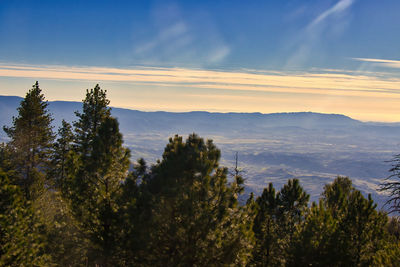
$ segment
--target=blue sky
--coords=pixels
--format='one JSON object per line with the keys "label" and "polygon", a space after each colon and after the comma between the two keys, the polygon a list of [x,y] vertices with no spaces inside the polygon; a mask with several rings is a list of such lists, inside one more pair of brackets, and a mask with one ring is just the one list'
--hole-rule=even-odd
{"label": "blue sky", "polygon": [[[182,111],[195,110],[253,112],[311,111],[346,114],[363,120],[400,121],[400,114],[396,108],[399,98],[400,23],[398,19],[400,0],[357,0],[217,1],[14,1],[0,0],[0,94],[22,95],[37,78],[49,99],[81,100],[85,90],[97,83],[107,88],[113,105],[146,110],[161,110]],[[191,75],[194,71],[203,71],[195,79]],[[164,75],[172,75],[175,79],[163,79]],[[129,79],[120,76],[129,75]]]}

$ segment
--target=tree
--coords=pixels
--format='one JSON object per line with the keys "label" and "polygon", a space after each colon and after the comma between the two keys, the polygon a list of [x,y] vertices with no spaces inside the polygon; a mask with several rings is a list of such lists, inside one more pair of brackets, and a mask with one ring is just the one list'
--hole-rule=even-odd
{"label": "tree", "polygon": [[286,263],[290,258],[295,235],[304,222],[305,218],[305,213],[307,209],[309,198],[310,197],[301,186],[298,179],[289,179],[288,181],[277,194],[278,209],[277,220],[279,225],[278,232],[280,238],[281,254],[281,262]]}
{"label": "tree", "polygon": [[146,235],[141,240],[147,240],[146,244],[149,260],[145,265],[153,264],[167,266],[194,266],[227,265],[231,264],[242,265],[246,263],[252,245],[251,218],[244,207],[238,205],[237,197],[238,185],[234,185],[239,179],[228,185],[227,180],[227,169],[219,166],[220,153],[211,140],[205,141],[193,133],[184,143],[180,136],[171,137],[164,151],[162,160],[157,163],[151,170],[150,177],[146,181],[143,191],[145,204],[138,204],[151,211],[149,218],[147,230],[142,232]]}
{"label": "tree", "polygon": [[371,266],[375,260],[376,255],[380,255],[381,259],[387,259],[382,257],[385,253],[388,240],[387,229],[386,231],[387,218],[386,214],[376,211],[376,207],[370,195],[366,199],[361,193],[353,187],[350,179],[346,177],[337,177],[334,182],[325,186],[319,205],[314,204],[306,218],[305,224],[295,238],[295,242],[290,265],[297,266],[297,265],[348,266]]}
{"label": "tree", "polygon": [[386,205],[389,205],[389,209],[391,213],[400,213],[400,154],[395,156],[391,162],[392,162],[392,167],[389,171],[391,172],[391,174],[380,186],[380,191],[385,191],[389,193],[389,198],[387,202],[386,201]]}
{"label": "tree", "polygon": [[300,185],[298,179],[290,179],[277,194],[271,182],[256,201],[257,207],[257,213],[254,220],[254,224],[253,228],[256,239],[256,246],[253,252],[253,264],[257,266],[279,266],[286,265],[291,253],[294,237],[304,220],[304,217],[308,202],[309,196]]}
{"label": "tree", "polygon": [[75,113],[79,119],[74,123],[75,131],[75,141],[80,154],[83,157],[89,157],[92,153],[93,146],[92,144],[100,126],[105,119],[111,116],[111,108],[108,106],[110,102],[106,96],[106,90],[102,90],[97,83],[94,89],[86,91],[86,97],[83,101],[82,113],[78,112]]}
{"label": "tree", "polygon": [[40,230],[41,226],[34,213],[31,204],[24,200],[23,195],[18,186],[12,184],[5,173],[0,168],[0,266],[51,266],[51,257],[44,253],[45,239]]}
{"label": "tree", "polygon": [[71,125],[64,120],[62,120],[62,125],[58,131],[58,138],[53,146],[53,151],[51,161],[51,169],[50,174],[54,187],[58,189],[64,189],[65,185],[65,179],[67,178],[68,170],[68,166],[70,159],[70,157],[73,152],[73,145],[74,137]]}
{"label": "tree", "polygon": [[80,223],[80,227],[90,240],[89,261],[102,266],[114,265],[118,258],[116,254],[119,247],[118,236],[122,230],[118,228],[119,222],[119,201],[122,195],[122,186],[128,174],[130,151],[122,146],[123,142],[122,135],[119,130],[118,121],[110,115],[110,108],[107,106],[109,102],[106,97],[106,92],[97,87],[87,92],[86,98],[83,102],[83,113],[76,113],[79,119],[75,124],[75,169],[68,172],[68,189],[66,194],[70,202],[76,220]]}
{"label": "tree", "polygon": [[11,140],[8,144],[12,154],[12,160],[17,172],[18,176],[16,184],[20,185],[25,195],[29,199],[33,199],[38,196],[43,189],[43,185],[45,178],[43,172],[48,166],[48,161],[54,137],[51,124],[52,119],[47,109],[48,104],[41,92],[37,81],[28,92],[23,100],[22,100],[18,109],[18,116],[13,118],[13,125],[10,127],[2,127]]}
{"label": "tree", "polygon": [[252,263],[257,266],[269,266],[278,265],[279,261],[279,256],[281,253],[279,245],[278,221],[278,202],[277,195],[271,182],[268,187],[264,189],[262,195],[256,199],[256,214],[253,227],[256,243],[253,252],[253,256]]}
{"label": "tree", "polygon": [[337,260],[332,252],[332,237],[337,228],[338,222],[330,210],[326,208],[323,201],[321,201],[317,204],[314,202],[307,215],[303,225],[295,235],[293,244],[290,251],[291,256],[288,265],[291,266],[340,266],[337,262]]}

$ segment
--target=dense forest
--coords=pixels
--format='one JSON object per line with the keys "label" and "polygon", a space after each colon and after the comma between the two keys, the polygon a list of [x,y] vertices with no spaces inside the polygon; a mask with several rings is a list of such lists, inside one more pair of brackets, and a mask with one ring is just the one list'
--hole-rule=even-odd
{"label": "dense forest", "polygon": [[[355,188],[348,177],[339,177],[325,186],[318,203],[309,203],[309,197],[297,179],[291,179],[278,191],[271,182],[259,197],[251,194],[246,203],[237,201],[244,190],[244,179],[237,169],[230,171],[219,164],[221,153],[212,140],[205,140],[193,133],[185,139],[177,135],[170,138],[160,160],[149,166],[142,158],[132,164],[129,150],[124,146],[117,119],[112,116],[105,90],[97,85],[86,92],[81,113],[76,111],[76,120],[72,125],[64,121],[56,134],[52,127],[52,117],[47,108],[48,104],[36,81],[20,104],[12,125],[3,128],[9,138],[8,142],[0,145],[0,266],[400,266],[400,219],[378,210],[371,196],[365,196]],[[392,177],[383,183],[382,190],[389,192],[390,208],[394,211],[399,209],[400,186],[398,182],[400,167],[400,158],[395,158]]]}

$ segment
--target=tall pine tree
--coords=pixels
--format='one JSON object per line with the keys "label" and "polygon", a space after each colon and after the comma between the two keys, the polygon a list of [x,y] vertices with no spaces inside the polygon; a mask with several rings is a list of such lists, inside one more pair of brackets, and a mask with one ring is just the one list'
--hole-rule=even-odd
{"label": "tall pine tree", "polygon": [[12,159],[18,175],[16,183],[21,186],[25,196],[29,199],[33,199],[38,196],[43,189],[43,185],[45,181],[45,176],[42,172],[48,167],[49,153],[51,152],[52,142],[54,138],[51,125],[52,119],[48,111],[48,104],[43,95],[37,81],[28,92],[23,100],[22,100],[18,109],[18,116],[13,118],[13,125],[10,127],[2,127],[10,139],[8,146],[11,151]]}
{"label": "tall pine tree", "polygon": [[130,151],[122,146],[123,141],[117,120],[110,115],[109,101],[106,97],[106,92],[97,85],[94,89],[87,91],[86,97],[83,102],[83,113],[76,113],[79,119],[75,124],[75,146],[74,151],[75,169],[69,172],[67,196],[70,200],[75,217],[80,223],[80,227],[86,234],[90,244],[88,259],[91,263],[103,266],[114,266],[117,260],[118,236],[122,231],[118,227],[118,221],[119,207],[118,202],[122,195],[122,185],[128,174]]}

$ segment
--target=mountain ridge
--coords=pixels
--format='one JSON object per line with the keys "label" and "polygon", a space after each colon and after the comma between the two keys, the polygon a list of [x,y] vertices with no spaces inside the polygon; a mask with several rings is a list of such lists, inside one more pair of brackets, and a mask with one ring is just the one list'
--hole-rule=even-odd
{"label": "mountain ridge", "polygon": [[[126,108],[118,107],[111,106],[112,110],[118,113],[135,112],[139,112],[145,114],[160,114],[178,115],[213,115],[226,117],[231,116],[242,116],[247,117],[249,116],[266,118],[271,117],[275,117],[280,119],[291,116],[299,117],[332,118],[355,122],[360,123],[373,123],[387,125],[398,124],[399,122],[365,122],[355,119],[343,114],[331,113],[324,113],[308,111],[290,112],[275,112],[271,113],[251,112],[212,112],[208,111],[196,110],[184,112],[162,111],[163,110],[155,111],[146,111],[135,109]],[[50,107],[59,109],[68,107],[69,110],[73,109],[80,110],[82,102],[74,101],[70,101],[56,100],[54,101],[48,101]],[[19,102],[23,100],[23,97],[15,96],[10,96],[0,95],[0,103],[3,108],[5,104],[10,108],[15,106],[15,110],[18,106]]]}

